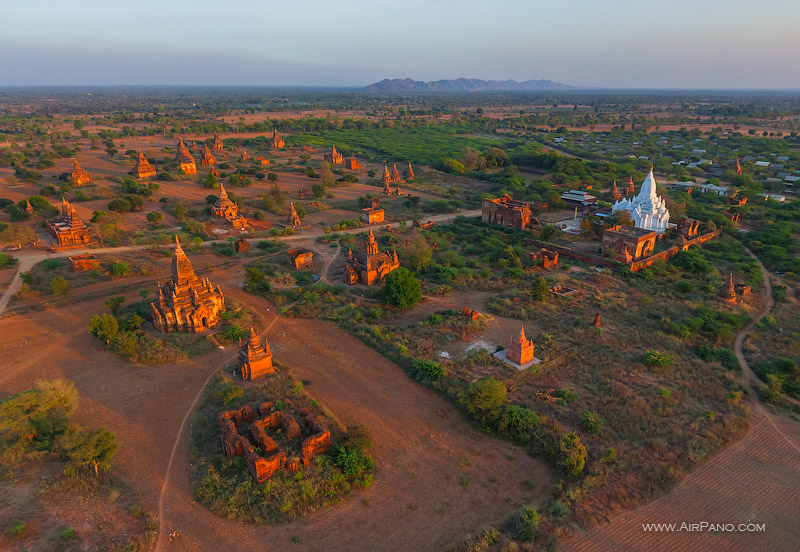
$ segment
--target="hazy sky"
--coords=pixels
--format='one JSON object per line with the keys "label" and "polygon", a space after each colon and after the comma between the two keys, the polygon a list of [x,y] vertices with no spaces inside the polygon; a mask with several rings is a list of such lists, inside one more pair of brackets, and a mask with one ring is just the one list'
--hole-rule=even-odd
{"label": "hazy sky", "polygon": [[419,80],[465,77],[492,79],[549,79],[577,86],[652,88],[764,88],[800,89],[800,0],[548,0],[360,0],[301,1],[183,0],[1,0],[0,85],[364,85],[386,78],[408,77]]}

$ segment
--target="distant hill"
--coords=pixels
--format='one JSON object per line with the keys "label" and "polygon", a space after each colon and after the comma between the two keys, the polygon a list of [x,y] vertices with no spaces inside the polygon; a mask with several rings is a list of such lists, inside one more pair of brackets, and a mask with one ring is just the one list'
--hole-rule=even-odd
{"label": "distant hill", "polygon": [[369,92],[464,92],[495,91],[556,90],[573,88],[568,85],[548,80],[529,80],[522,82],[511,80],[500,81],[463,78],[425,82],[407,79],[388,79],[366,86],[363,90]]}

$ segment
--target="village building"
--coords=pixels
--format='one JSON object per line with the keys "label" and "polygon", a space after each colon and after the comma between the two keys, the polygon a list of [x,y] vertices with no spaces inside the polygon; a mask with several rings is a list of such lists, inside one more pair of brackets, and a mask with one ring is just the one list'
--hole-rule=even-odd
{"label": "village building", "polygon": [[177,146],[175,161],[179,164],[180,170],[186,174],[191,175],[196,174],[197,172],[195,160],[188,148],[183,142],[182,138],[179,138],[179,142]]}
{"label": "village building", "polygon": [[570,190],[561,194],[561,199],[568,205],[573,207],[575,206],[579,206],[583,207],[590,206],[596,203],[596,197],[587,193],[588,192],[577,190]]}
{"label": "village building", "polygon": [[291,263],[295,270],[313,269],[313,252],[304,248],[294,248],[287,251],[290,258]]}
{"label": "village building", "polygon": [[509,342],[506,351],[506,359],[513,363],[521,366],[534,361],[534,345],[532,340],[526,338],[523,325],[517,338],[512,337]]}
{"label": "village building", "polygon": [[148,178],[156,175],[156,171],[152,165],[148,161],[140,148],[137,162],[133,170],[133,174],[136,178],[141,179]]}
{"label": "village building", "polygon": [[352,170],[356,170],[362,168],[362,166],[356,158],[349,158],[345,160],[345,165],[347,169]]}
{"label": "village building", "polygon": [[261,342],[253,327],[251,327],[248,341],[244,344],[240,342],[240,349],[238,353],[239,372],[242,379],[247,381],[251,381],[269,374],[274,373],[275,369],[272,362],[272,353],[267,341]]}
{"label": "village building", "polygon": [[297,212],[293,203],[293,201],[290,205],[290,211],[287,217],[287,225],[294,227],[297,227],[301,225],[301,220]]}
{"label": "village building", "polygon": [[176,247],[171,266],[171,277],[158,282],[158,298],[151,303],[152,314],[154,327],[161,332],[179,331],[184,332],[201,332],[214,326],[219,320],[221,313],[225,311],[224,297],[219,287],[214,288],[206,278],[200,279],[195,273],[191,263],[182,248],[176,235]]}
{"label": "village building", "polygon": [[59,217],[47,222],[49,232],[56,241],[55,245],[59,247],[71,247],[89,244],[93,242],[86,226],[77,214],[73,206],[64,198],[62,198],[61,212]]}
{"label": "village building", "polygon": [[386,275],[401,266],[395,251],[392,255],[379,251],[378,245],[371,228],[370,229],[363,250],[355,254],[350,249],[344,271],[344,281],[348,284],[360,283],[370,285],[382,282]]}
{"label": "village building", "polygon": [[200,159],[200,164],[203,166],[212,166],[216,164],[216,158],[211,152],[206,144],[204,144],[202,153]]}
{"label": "village building", "polygon": [[384,209],[380,208],[378,198],[368,198],[365,207],[362,209],[361,220],[369,225],[384,222]]}
{"label": "village building", "polygon": [[484,198],[482,202],[482,219],[484,223],[497,224],[509,227],[524,229],[540,226],[539,222],[532,214],[530,203],[524,201],[514,200],[507,194],[502,197],[496,199]]}
{"label": "village building", "polygon": [[68,257],[72,270],[76,273],[100,269],[101,265],[99,260],[91,254],[83,254]]}
{"label": "village building", "polygon": [[224,145],[223,141],[222,140],[219,136],[217,132],[215,132],[214,135],[212,143],[212,151],[219,152],[223,151]]}
{"label": "village building", "polygon": [[659,233],[666,231],[669,221],[669,212],[663,199],[656,192],[656,183],[651,169],[643,183],[639,195],[631,199],[623,199],[614,203],[612,213],[623,211],[629,212],[634,223],[637,228],[655,231]]}
{"label": "village building", "polygon": [[220,193],[216,202],[211,207],[212,213],[217,217],[226,219],[232,224],[234,228],[239,229],[246,228],[248,225],[247,220],[244,216],[240,215],[238,205],[229,198],[221,181],[220,183]]}
{"label": "village building", "polygon": [[654,251],[657,234],[655,231],[638,228],[631,226],[617,225],[604,230],[603,234],[602,249],[602,254],[606,255],[607,251],[615,251],[619,261],[626,263],[639,260],[651,255]]}
{"label": "village building", "polygon": [[91,182],[91,177],[88,172],[83,169],[78,162],[77,158],[73,158],[73,169],[70,175],[71,181],[74,186],[82,186]]}
{"label": "village building", "polygon": [[284,138],[279,135],[277,130],[274,126],[273,130],[273,134],[271,142],[271,147],[274,149],[281,149],[285,147],[285,142]]}
{"label": "village building", "polygon": [[332,148],[330,152],[324,154],[324,160],[334,165],[341,164],[344,162],[343,154],[342,154],[336,150],[335,145],[332,145]]}

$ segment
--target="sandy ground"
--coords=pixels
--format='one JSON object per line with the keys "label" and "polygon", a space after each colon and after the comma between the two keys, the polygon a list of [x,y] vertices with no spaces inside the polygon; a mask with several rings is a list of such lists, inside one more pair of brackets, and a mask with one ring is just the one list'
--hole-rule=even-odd
{"label": "sandy ground", "polygon": [[[117,433],[123,445],[115,461],[121,473],[141,493],[144,503],[156,510],[164,486],[163,535],[179,529],[182,536],[177,541],[160,540],[161,550],[218,550],[225,547],[283,551],[297,535],[300,550],[439,550],[455,543],[485,524],[498,522],[523,503],[535,502],[547,495],[553,477],[544,463],[528,456],[524,450],[474,431],[448,402],[409,379],[401,369],[332,324],[320,321],[279,319],[266,334],[278,361],[291,367],[299,379],[311,381],[306,389],[344,424],[367,424],[375,440],[372,452],[377,464],[375,484],[343,503],[318,512],[291,526],[257,527],[221,519],[193,502],[188,477],[187,427],[179,441],[168,481],[164,484],[170,455],[187,412],[210,375],[234,359],[235,351],[229,349],[179,363],[155,367],[132,366],[106,351],[86,330],[89,316],[102,311],[103,298],[19,316],[8,313],[0,319],[0,398],[31,387],[36,378],[64,377],[74,381],[81,393],[80,422],[106,425]],[[210,281],[221,283],[227,295],[244,300],[267,316],[270,324],[277,310],[267,302],[237,290],[243,275],[240,266],[224,272],[211,272]],[[132,291],[130,301],[139,296]]]}

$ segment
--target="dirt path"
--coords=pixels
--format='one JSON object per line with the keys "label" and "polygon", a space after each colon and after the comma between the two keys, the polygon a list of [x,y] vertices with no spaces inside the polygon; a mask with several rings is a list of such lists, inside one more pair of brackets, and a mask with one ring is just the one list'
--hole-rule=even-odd
{"label": "dirt path", "polygon": [[[752,383],[764,385],[749,366],[742,352],[743,339],[756,323],[770,312],[774,305],[770,275],[760,261],[756,258],[763,273],[767,304],[735,338],[735,352],[742,371],[742,385],[747,389],[753,408],[751,428],[743,439],[727,448],[690,474],[669,494],[641,508],[615,516],[609,522],[586,531],[578,531],[562,543],[562,550],[587,552],[696,550],[728,552],[733,551],[795,551],[800,540],[800,527],[796,524],[800,514],[800,445],[800,424],[782,415],[772,415],[759,401]],[[740,524],[765,524],[764,531],[679,531],[682,522],[728,524],[738,529]],[[643,526],[650,523],[677,524],[669,530],[647,531]]]}
{"label": "dirt path", "polygon": [[[295,535],[300,541],[299,550],[441,550],[486,523],[498,522],[521,504],[543,497],[551,482],[551,473],[544,463],[528,456],[524,450],[474,431],[448,402],[410,380],[401,369],[329,322],[280,318],[282,323],[273,326],[277,309],[267,301],[229,288],[225,293],[273,317],[268,337],[277,359],[293,369],[297,377],[311,383],[305,388],[345,425],[362,424],[369,426],[374,442],[372,451],[377,467],[375,485],[343,503],[325,509],[289,526],[255,527],[218,518],[194,502],[186,469],[174,469],[165,483],[162,536],[179,529],[182,538],[171,543],[162,538],[158,550],[217,550],[231,547],[264,550],[283,550]],[[178,435],[177,461],[188,456],[186,435]]]}

